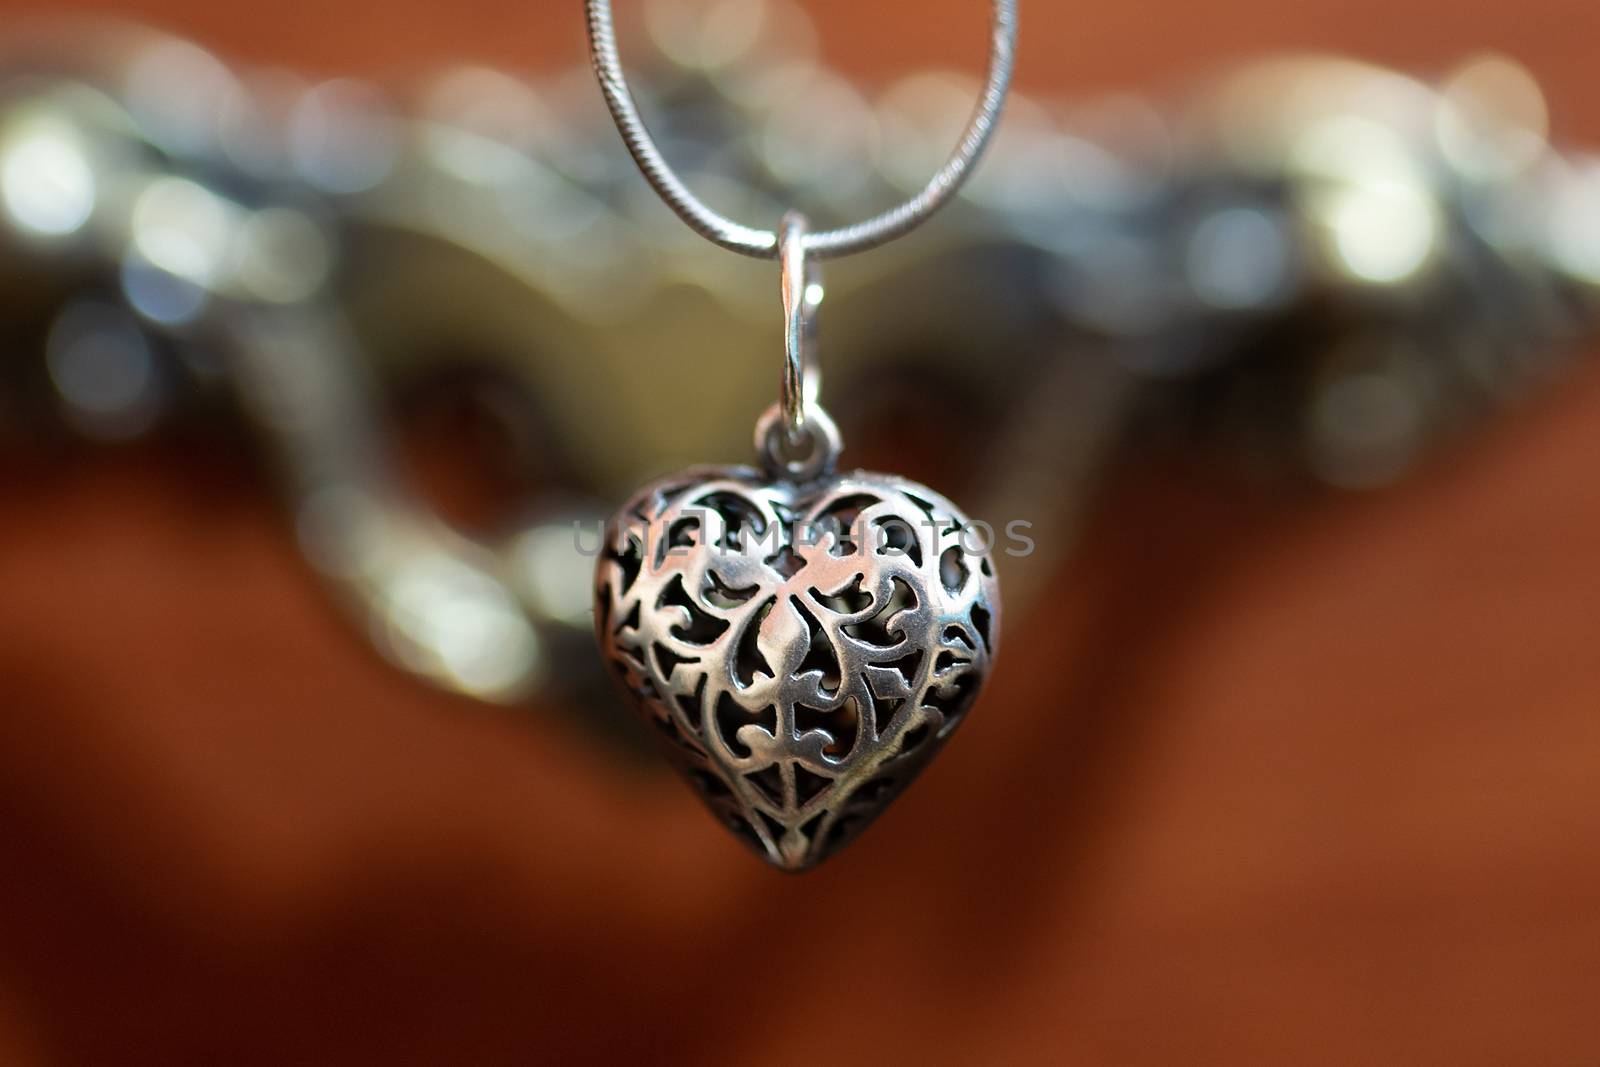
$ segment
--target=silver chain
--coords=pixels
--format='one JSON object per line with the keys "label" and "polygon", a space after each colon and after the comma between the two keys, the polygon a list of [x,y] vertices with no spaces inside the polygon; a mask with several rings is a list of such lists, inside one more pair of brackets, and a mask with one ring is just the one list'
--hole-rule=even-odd
{"label": "silver chain", "polygon": [[[911,231],[948,202],[962,186],[991,141],[1008,93],[1014,67],[1017,30],[1017,0],[993,0],[990,59],[986,86],[964,134],[948,161],[916,196],[871,219],[834,230],[806,234],[804,251],[817,258],[839,257],[878,247]],[[594,68],[609,109],[635,162],[660,197],[697,233],[721,247],[756,258],[775,259],[779,254],[779,233],[740,225],[708,207],[685,186],[660,152],[640,116],[623,71],[617,44],[610,0],[585,0],[588,34]]]}

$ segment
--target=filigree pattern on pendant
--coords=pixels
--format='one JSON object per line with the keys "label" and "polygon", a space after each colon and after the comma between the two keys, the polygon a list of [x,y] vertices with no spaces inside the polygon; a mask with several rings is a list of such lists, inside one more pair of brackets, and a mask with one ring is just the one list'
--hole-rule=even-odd
{"label": "filigree pattern on pendant", "polygon": [[671,755],[719,817],[771,863],[793,871],[810,867],[849,841],[913,779],[961,721],[988,672],[998,635],[998,587],[982,537],[950,502],[913,481],[860,471],[802,485],[767,481],[755,470],[708,468],[683,473],[645,487],[612,519],[596,573],[596,625],[602,648],[629,694],[667,741]]}

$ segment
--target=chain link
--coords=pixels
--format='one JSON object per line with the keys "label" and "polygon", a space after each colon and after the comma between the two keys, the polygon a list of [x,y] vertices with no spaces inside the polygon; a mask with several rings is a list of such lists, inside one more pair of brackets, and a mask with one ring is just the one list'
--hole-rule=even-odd
{"label": "chain link", "polygon": [[[1009,89],[1014,68],[1017,31],[1017,0],[993,0],[990,61],[985,89],[974,110],[965,133],[947,162],[915,197],[871,219],[834,230],[806,234],[805,252],[817,258],[841,257],[883,245],[913,230],[950,200],[968,178],[994,136]],[[663,157],[642,120],[624,74],[618,50],[610,0],[585,0],[588,34],[594,68],[608,108],[636,164],[661,198],[697,233],[723,248],[756,258],[775,259],[779,253],[779,233],[744,226],[710,209],[686,187]]]}

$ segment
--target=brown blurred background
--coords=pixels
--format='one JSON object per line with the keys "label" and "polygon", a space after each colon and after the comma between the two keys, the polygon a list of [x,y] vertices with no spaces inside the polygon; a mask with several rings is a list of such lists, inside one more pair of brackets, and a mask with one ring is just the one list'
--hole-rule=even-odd
{"label": "brown blurred background", "polygon": [[[1600,653],[1600,376],[1588,369],[1394,491],[1370,496],[1273,499],[1184,472],[1149,470],[1117,487],[1035,616],[1009,619],[1007,651],[977,715],[932,770],[857,846],[803,879],[772,873],[743,853],[667,773],[639,774],[562,717],[511,716],[437,694],[390,669],[329,608],[294,548],[275,500],[225,463],[150,446],[39,468],[0,458],[0,1053],[4,1063],[692,1063],[1585,1064],[1600,1062]],[[1345,51],[1427,75],[1487,46],[1525,62],[1546,88],[1558,143],[1600,144],[1594,0],[1466,0],[1061,4],[1035,0],[1024,7],[1021,85],[1073,94],[1171,84],[1269,49]],[[577,2],[243,6],[153,0],[119,12],[199,41],[230,60],[401,78],[464,58],[517,69],[575,63],[583,51]],[[812,0],[830,63],[863,80],[981,62],[985,10],[976,0],[872,3]]]}

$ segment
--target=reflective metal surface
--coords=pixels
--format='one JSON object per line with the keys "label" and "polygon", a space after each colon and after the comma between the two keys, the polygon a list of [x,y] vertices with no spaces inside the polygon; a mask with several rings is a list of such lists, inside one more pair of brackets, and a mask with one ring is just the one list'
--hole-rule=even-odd
{"label": "reflective metal surface", "polygon": [[603,653],[645,718],[665,736],[669,754],[721,820],[771,863],[793,872],[811,867],[853,839],[919,773],[963,719],[987,675],[999,633],[999,593],[987,541],[950,502],[913,481],[860,471],[805,483],[773,481],[749,469],[686,471],[643,488],[611,521],[596,578],[596,631]]}

